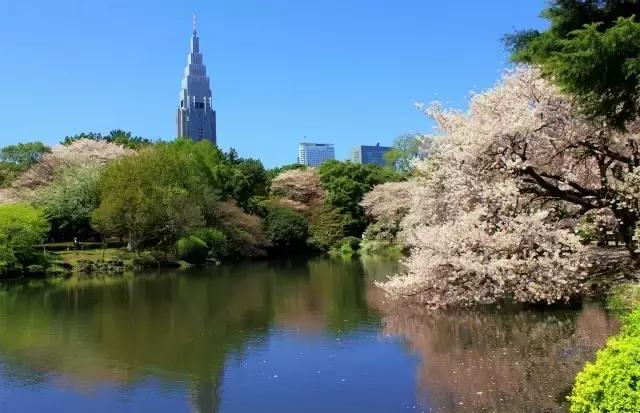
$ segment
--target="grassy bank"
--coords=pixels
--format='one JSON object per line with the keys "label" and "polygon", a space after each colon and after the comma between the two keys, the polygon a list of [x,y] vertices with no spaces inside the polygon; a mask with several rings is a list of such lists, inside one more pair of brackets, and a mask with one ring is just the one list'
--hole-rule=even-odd
{"label": "grassy bank", "polygon": [[138,269],[168,267],[187,267],[188,263],[176,259],[172,254],[162,251],[149,251],[133,252],[120,248],[106,248],[102,249],[72,250],[48,252],[47,257],[51,264],[45,272],[49,275],[60,275],[76,273],[121,273]]}

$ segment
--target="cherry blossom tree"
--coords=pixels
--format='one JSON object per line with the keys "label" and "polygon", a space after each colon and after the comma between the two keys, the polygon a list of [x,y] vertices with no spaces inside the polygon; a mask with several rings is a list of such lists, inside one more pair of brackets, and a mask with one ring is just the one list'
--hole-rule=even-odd
{"label": "cherry blossom tree", "polygon": [[411,180],[409,211],[402,221],[403,238],[413,250],[406,263],[407,272],[381,285],[391,295],[406,297],[432,307],[496,302],[505,298],[531,302],[567,300],[585,289],[584,249],[567,223],[590,211],[609,209],[617,221],[618,228],[631,253],[635,255],[634,231],[638,220],[640,183],[637,167],[640,159],[639,124],[629,124],[626,132],[608,126],[606,122],[585,118],[578,114],[574,99],[561,93],[535,70],[523,67],[507,74],[494,89],[472,96],[468,112],[445,110],[437,105],[424,109],[439,125],[433,140],[437,142],[434,156],[416,164],[417,177]]}
{"label": "cherry blossom tree", "polygon": [[281,173],[273,179],[271,189],[272,192],[277,198],[273,201],[280,206],[291,208],[298,212],[305,213],[319,206],[324,202],[325,194],[321,180],[316,170],[312,169],[292,169]]}
{"label": "cherry blossom tree", "polygon": [[98,141],[87,139],[80,139],[68,145],[58,145],[53,147],[49,153],[45,153],[41,156],[40,160],[16,178],[9,188],[5,188],[0,191],[0,202],[12,202],[30,199],[34,191],[49,185],[59,171],[70,168],[101,168],[111,161],[123,156],[133,154],[133,150],[105,141]]}

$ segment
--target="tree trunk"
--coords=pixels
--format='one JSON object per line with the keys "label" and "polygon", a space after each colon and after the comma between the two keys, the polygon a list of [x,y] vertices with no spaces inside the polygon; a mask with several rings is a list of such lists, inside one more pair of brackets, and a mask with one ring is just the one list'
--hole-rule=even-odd
{"label": "tree trunk", "polygon": [[625,243],[632,259],[636,260],[640,259],[640,255],[637,251],[638,244],[634,237],[635,231],[639,218],[636,213],[624,210],[615,210],[614,214],[618,220],[619,231],[621,235],[622,239]]}

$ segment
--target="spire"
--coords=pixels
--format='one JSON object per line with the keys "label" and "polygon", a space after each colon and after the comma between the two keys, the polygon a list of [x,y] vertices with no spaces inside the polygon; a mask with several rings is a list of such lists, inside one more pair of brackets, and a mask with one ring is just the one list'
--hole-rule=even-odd
{"label": "spire", "polygon": [[197,34],[197,16],[195,12],[194,11],[192,19],[193,29],[193,35],[196,36]]}
{"label": "spire", "polygon": [[191,43],[191,53],[198,53],[200,52],[199,47],[199,40],[197,32],[197,17],[195,13],[194,13],[192,18],[193,32]]}

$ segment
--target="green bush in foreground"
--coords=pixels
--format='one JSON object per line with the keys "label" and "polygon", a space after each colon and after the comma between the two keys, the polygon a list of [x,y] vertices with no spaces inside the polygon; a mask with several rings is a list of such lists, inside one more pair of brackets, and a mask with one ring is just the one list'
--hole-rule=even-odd
{"label": "green bush in foreground", "polygon": [[205,262],[208,256],[209,251],[209,247],[206,242],[195,236],[189,236],[179,240],[177,244],[178,257],[187,262],[193,264],[201,264]]}
{"label": "green bush in foreground", "polygon": [[578,374],[574,388],[570,397],[572,413],[600,412],[605,413],[635,413],[640,412],[640,309],[638,309],[625,318],[625,325],[620,335],[609,340],[605,348],[599,351],[595,362],[587,364],[583,370]]}

